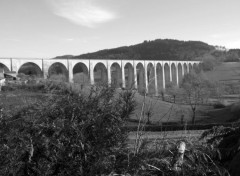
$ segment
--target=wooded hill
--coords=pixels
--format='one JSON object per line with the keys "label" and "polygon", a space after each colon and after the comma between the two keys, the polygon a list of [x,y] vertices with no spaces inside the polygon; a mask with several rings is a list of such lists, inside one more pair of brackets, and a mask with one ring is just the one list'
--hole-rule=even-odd
{"label": "wooded hill", "polygon": [[214,46],[208,44],[200,41],[183,41],[167,39],[157,39],[152,41],[145,41],[142,43],[134,45],[102,50],[96,52],[84,54],[76,56],[69,55],[59,56],[55,57],[58,59],[64,58],[75,59],[112,59],[131,60],[135,59],[142,60],[198,60],[203,57],[210,56],[225,61],[227,52],[223,51],[216,50]]}

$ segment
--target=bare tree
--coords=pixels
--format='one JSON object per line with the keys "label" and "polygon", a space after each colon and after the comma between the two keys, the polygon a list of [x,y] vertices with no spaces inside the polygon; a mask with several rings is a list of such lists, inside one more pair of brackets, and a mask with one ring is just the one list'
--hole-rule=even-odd
{"label": "bare tree", "polygon": [[192,113],[193,113],[192,118],[192,124],[195,124],[195,122],[197,106],[206,102],[211,94],[214,85],[212,84],[207,79],[206,80],[202,74],[197,74],[193,72],[192,73],[186,74],[183,79],[181,87],[182,87],[184,94],[183,96],[185,100],[191,107]]}

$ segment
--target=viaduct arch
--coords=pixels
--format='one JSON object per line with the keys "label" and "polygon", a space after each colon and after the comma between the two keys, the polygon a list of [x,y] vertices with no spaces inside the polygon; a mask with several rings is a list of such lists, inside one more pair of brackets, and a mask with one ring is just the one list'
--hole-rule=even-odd
{"label": "viaduct arch", "polygon": [[7,59],[0,59],[0,72],[5,71],[14,71],[17,73],[23,73],[22,68],[29,64],[34,69],[24,74],[35,74],[43,76],[44,78],[48,78],[54,75],[63,75],[66,79],[66,81],[82,84],[93,84],[101,82],[114,85],[116,87],[122,87],[128,89],[136,89],[140,92],[145,91],[149,93],[158,95],[160,91],[166,88],[166,84],[171,82],[178,86],[186,73],[199,70],[200,61],[183,61],[139,60],[106,60],[84,59]]}

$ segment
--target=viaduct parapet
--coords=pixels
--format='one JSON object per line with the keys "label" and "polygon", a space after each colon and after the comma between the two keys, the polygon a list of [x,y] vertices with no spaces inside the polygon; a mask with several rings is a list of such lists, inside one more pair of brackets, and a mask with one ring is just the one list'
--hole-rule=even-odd
{"label": "viaduct parapet", "polygon": [[[3,68],[8,71],[14,71],[17,73],[21,73],[21,69],[28,64],[34,65],[38,71],[39,69],[43,78],[47,78],[54,74],[64,74],[67,78],[69,82],[75,82],[75,75],[79,74],[81,79],[80,83],[82,84],[85,83],[94,84],[98,82],[105,82],[109,84],[114,84],[118,87],[129,88],[134,88],[140,90],[146,90],[148,94],[149,92],[157,95],[161,90],[165,89],[167,84],[172,82],[178,86],[181,80],[185,74],[190,72],[191,70],[195,70],[199,65],[201,61],[182,61],[160,60],[106,60],[84,59],[0,59],[0,68]],[[58,67],[58,72],[54,71],[54,67]]]}

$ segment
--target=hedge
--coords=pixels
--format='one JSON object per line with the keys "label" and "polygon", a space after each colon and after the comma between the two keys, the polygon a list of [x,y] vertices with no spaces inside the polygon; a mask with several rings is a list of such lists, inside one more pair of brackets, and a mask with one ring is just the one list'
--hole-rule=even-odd
{"label": "hedge", "polygon": [[[186,125],[145,125],[144,130],[145,131],[159,131],[157,132],[164,131],[171,131],[188,130],[203,130],[210,129],[215,126],[233,127],[239,126],[240,124],[240,122],[237,122],[233,123],[220,123],[202,124],[198,124],[192,125],[194,124],[189,124],[185,126]],[[129,131],[137,131],[138,127],[137,125],[130,125],[123,127],[125,128]]]}

